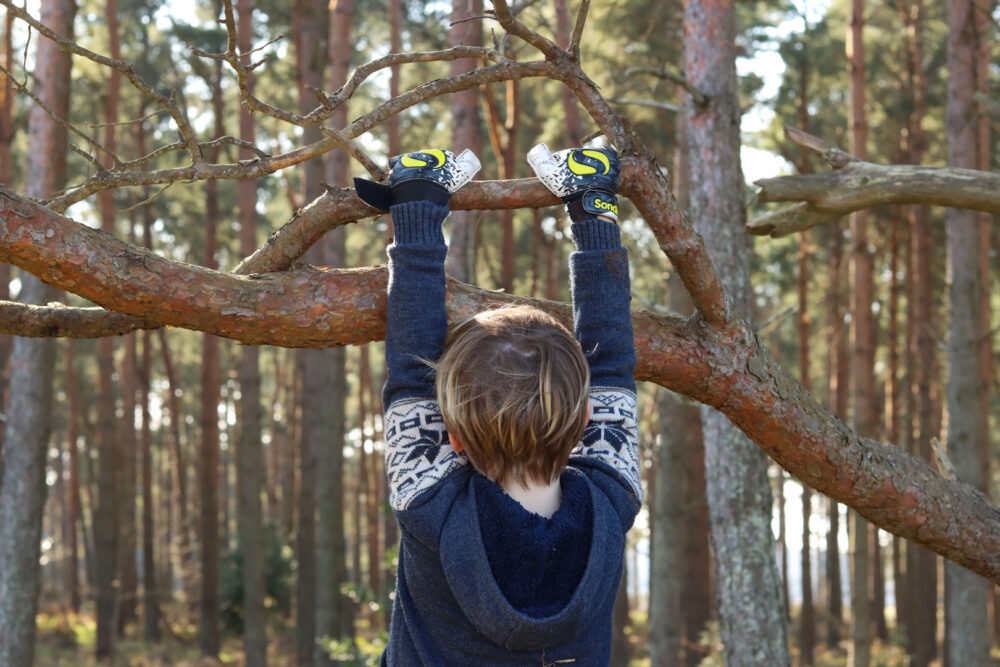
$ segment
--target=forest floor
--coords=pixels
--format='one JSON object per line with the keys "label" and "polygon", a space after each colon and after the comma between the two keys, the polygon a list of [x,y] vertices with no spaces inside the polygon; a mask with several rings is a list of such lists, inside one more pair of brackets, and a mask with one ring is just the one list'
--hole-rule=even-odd
{"label": "forest floor", "polygon": [[[197,640],[197,627],[193,625],[180,627],[172,625],[161,641],[155,643],[135,638],[142,630],[129,627],[125,637],[116,638],[114,663],[98,662],[94,656],[96,622],[92,613],[77,614],[57,612],[40,614],[38,618],[38,638],[36,648],[36,667],[97,667],[111,664],[117,667],[237,667],[243,666],[242,643],[237,635],[224,636],[219,658],[201,658]],[[279,621],[271,629],[268,662],[272,667],[291,667],[295,664],[294,627]],[[360,638],[355,647],[339,647],[343,665],[377,665],[381,649],[380,641]],[[872,667],[905,667],[908,663],[903,647],[895,643],[886,644],[876,641],[873,646]],[[821,646],[816,654],[814,667],[844,667],[848,666],[847,642],[837,651]],[[701,667],[722,667],[724,663],[718,643],[709,639],[711,648]],[[629,667],[650,667],[649,658],[642,656],[630,661]],[[632,641],[633,654],[640,655],[646,650],[637,636]],[[798,664],[798,651],[792,646],[793,664]]]}

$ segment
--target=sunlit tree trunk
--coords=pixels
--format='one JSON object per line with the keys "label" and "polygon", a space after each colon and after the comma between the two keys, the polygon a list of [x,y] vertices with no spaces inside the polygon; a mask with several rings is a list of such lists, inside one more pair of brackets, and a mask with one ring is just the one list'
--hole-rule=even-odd
{"label": "sunlit tree trunk", "polygon": [[[772,501],[767,474],[767,458],[722,415],[709,408],[702,409],[706,456],[706,478],[719,606],[720,628],[726,661],[731,667],[766,664],[777,666],[790,664],[786,635],[785,613],[774,558],[774,540],[770,528]],[[735,66],[735,10],[730,0],[685,0],[685,77],[710,100],[706,107],[698,107],[690,100],[685,110],[689,117],[690,151],[700,159],[691,160],[691,214],[737,310],[750,317],[749,249],[744,231],[743,180],[740,164],[739,110]]]}
{"label": "sunlit tree trunk", "polygon": [[[45,469],[50,430],[55,348],[55,340],[15,338],[11,355],[10,394],[6,412],[5,439],[0,477],[0,581],[0,665],[33,665],[36,621],[41,572],[39,563],[42,516],[46,492]],[[38,105],[33,105],[29,117],[29,150],[26,180],[28,196],[44,198],[60,190],[66,182],[66,128],[53,121]],[[71,62],[68,54],[48,40],[40,40],[37,46],[34,68],[36,94],[59,117],[68,118]],[[72,36],[76,4],[71,0],[46,0],[41,7],[41,22],[64,35]],[[56,291],[22,271],[20,300],[25,303],[44,304],[53,299]]]}
{"label": "sunlit tree trunk", "polygon": [[[984,329],[983,304],[984,276],[980,270],[980,243],[979,214],[970,210],[946,209],[946,224],[948,244],[949,323],[947,339],[947,408],[948,412],[947,451],[959,479],[981,490],[986,490],[988,478],[983,463],[982,453],[988,425],[981,398],[988,393],[980,367],[983,358],[982,349],[988,334]],[[977,70],[977,46],[979,38],[975,3],[970,0],[948,0],[948,95],[946,109],[949,166],[977,169],[980,165],[977,152],[979,128],[975,99]],[[949,666],[988,664],[990,647],[988,608],[989,585],[983,578],[948,561],[945,566],[946,660]]]}

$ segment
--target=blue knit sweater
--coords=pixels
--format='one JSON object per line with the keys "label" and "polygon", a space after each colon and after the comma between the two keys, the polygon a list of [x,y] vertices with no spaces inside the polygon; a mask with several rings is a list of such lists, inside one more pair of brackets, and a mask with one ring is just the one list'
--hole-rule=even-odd
{"label": "blue knit sweater", "polygon": [[444,260],[447,250],[440,227],[449,209],[426,202],[412,202],[392,207],[396,243],[388,249],[390,273],[387,310],[386,355],[389,375],[384,389],[386,461],[391,505],[401,528],[398,572],[388,645],[382,657],[383,665],[544,665],[572,659],[575,667],[609,664],[613,607],[622,572],[626,536],[642,501],[638,461],[635,387],[632,377],[635,361],[629,305],[628,259],[616,225],[596,218],[572,224],[571,232],[578,250],[570,255],[570,283],[573,296],[574,330],[591,367],[591,419],[561,478],[562,502],[551,519],[530,513],[470,465],[466,456],[451,449],[435,395],[433,372],[423,360],[440,358],[446,333]]}

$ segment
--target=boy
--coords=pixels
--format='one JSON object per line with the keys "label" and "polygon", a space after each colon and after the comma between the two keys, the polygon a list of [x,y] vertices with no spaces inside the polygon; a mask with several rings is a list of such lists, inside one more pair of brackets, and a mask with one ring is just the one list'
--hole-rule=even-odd
{"label": "boy", "polygon": [[393,159],[389,187],[356,179],[358,195],[374,207],[392,211],[396,241],[390,246],[386,344],[388,377],[383,394],[390,502],[401,529],[397,584],[384,665],[608,665],[610,655],[613,607],[622,572],[626,534],[640,506],[633,340],[629,308],[628,260],[617,229],[618,156],[613,149],[573,149],[551,154],[543,143],[530,151],[527,158],[544,184],[567,203],[576,250],[570,258],[575,337],[552,317],[530,306],[483,312],[446,334],[443,219],[447,216],[449,196],[477,173],[480,164],[471,152],[423,151]]}

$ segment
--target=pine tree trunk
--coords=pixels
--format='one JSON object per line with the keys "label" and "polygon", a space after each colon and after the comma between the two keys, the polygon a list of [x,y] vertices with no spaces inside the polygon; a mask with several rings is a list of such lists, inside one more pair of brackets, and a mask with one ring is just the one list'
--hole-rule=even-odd
{"label": "pine tree trunk", "polygon": [[[297,584],[296,654],[299,667],[321,664],[323,657],[316,641],[330,625],[330,620],[319,618],[324,614],[332,615],[330,587],[318,578],[326,573],[316,560],[319,547],[317,528],[317,493],[327,485],[318,485],[321,449],[331,446],[331,423],[329,405],[329,394],[332,382],[332,370],[329,356],[325,350],[300,350],[298,361],[302,378],[301,408],[299,516],[296,551],[298,561]],[[327,3],[317,0],[301,0],[296,5],[295,24],[298,70],[298,94],[300,111],[304,112],[312,107],[315,98],[306,87],[324,88],[323,69],[328,56],[327,41],[329,26]],[[304,201],[309,201],[322,193],[322,181],[326,178],[321,160],[306,161],[304,168]],[[318,265],[326,264],[323,244],[316,244],[304,257],[305,261]],[[304,141],[317,141],[320,135],[317,129],[311,127],[304,130]]]}
{"label": "pine tree trunk", "polygon": [[81,513],[80,503],[79,464],[78,448],[80,439],[79,430],[79,403],[73,366],[74,350],[73,339],[67,340],[64,363],[66,375],[65,382],[69,412],[68,419],[68,467],[69,499],[68,520],[70,529],[68,535],[67,577],[66,585],[70,593],[70,609],[75,613],[79,613],[81,601],[79,574],[79,559],[77,535],[77,524]]}
{"label": "pine tree trunk", "polygon": [[117,422],[115,433],[116,449],[115,459],[118,502],[118,573],[119,583],[118,598],[117,631],[120,636],[125,636],[126,627],[137,623],[138,591],[138,577],[136,556],[137,536],[137,511],[136,496],[138,480],[137,471],[138,458],[137,451],[139,444],[135,427],[137,362],[136,333],[125,336],[125,349],[119,369],[124,419]]}
{"label": "pine tree trunk", "polygon": [[[316,442],[316,476],[323,482],[316,485],[316,605],[316,639],[323,637],[338,639],[353,635],[353,615],[350,600],[340,592],[347,578],[343,480],[343,456],[346,413],[346,350],[342,346],[321,351],[327,368],[322,399],[323,403],[325,438]],[[331,89],[337,89],[346,81],[350,65],[353,6],[352,0],[338,0],[330,4],[328,61],[330,69],[328,80]],[[341,227],[326,235],[323,243],[324,265],[339,267],[345,264],[345,228]],[[335,185],[347,185],[349,180],[348,154],[342,150],[334,150],[327,158],[325,180]],[[348,109],[342,105],[330,120],[335,127],[346,127]],[[333,664],[327,654],[320,649],[316,655],[316,665]]]}
{"label": "pine tree trunk", "polygon": [[[801,564],[802,600],[801,606],[799,644],[801,665],[812,665],[815,647],[815,613],[813,605],[813,596],[810,523],[812,506],[812,491],[807,485],[802,484],[802,541]],[[799,336],[799,357],[800,381],[803,387],[810,389],[809,361],[811,357],[810,343],[810,323],[808,311],[809,241],[808,232],[803,232],[799,238],[798,262]]]}
{"label": "pine tree trunk", "polygon": [[[722,415],[706,407],[702,411],[705,441],[707,490],[719,600],[720,628],[726,661],[731,667],[765,664],[777,666],[790,664],[778,575],[776,571],[770,521],[772,506],[766,456]],[[743,183],[739,157],[740,142],[734,42],[734,6],[729,0],[685,0],[685,77],[712,102],[703,109],[688,103],[690,150],[700,159],[691,161],[691,214],[738,312],[750,315],[749,250],[744,232]]]}
{"label": "pine tree trunk", "polygon": [[[910,208],[914,274],[912,281],[914,290],[912,315],[916,349],[914,434],[915,454],[930,464],[932,457],[931,439],[939,436],[934,417],[935,410],[931,392],[931,382],[936,365],[932,276],[932,239],[928,208],[922,206]],[[935,554],[919,546],[907,544],[907,571],[912,584],[908,590],[907,614],[910,620],[907,629],[907,650],[911,658],[912,667],[927,667],[937,655],[937,630],[938,560]],[[927,83],[924,69],[923,26],[923,0],[914,0],[907,17],[910,40],[910,66],[914,103],[910,130],[913,164],[921,164],[927,147],[926,133],[923,126],[926,113]]]}
{"label": "pine tree trunk", "polygon": [[[885,381],[887,441],[897,446],[902,446],[901,435],[901,411],[899,369],[899,305],[902,288],[899,263],[901,251],[900,246],[900,219],[902,214],[901,207],[895,206],[892,210],[892,219],[890,237],[889,289],[887,341],[888,345],[888,367]],[[901,628],[904,624],[904,612],[901,597],[906,588],[903,549],[905,540],[895,535],[892,538],[892,550],[891,554],[895,616],[895,628]]]}
{"label": "pine tree trunk", "polygon": [[[14,98],[13,81],[4,74],[0,74],[0,183],[13,184],[13,164],[12,147],[14,135],[13,115],[14,109]],[[9,361],[13,339],[6,335],[0,335],[0,413],[4,413],[9,389]],[[7,71],[13,71],[13,13],[9,10],[5,10],[3,37],[0,49],[0,62]],[[0,263],[0,300],[10,300],[9,286],[11,275],[10,264]],[[2,458],[5,430],[0,428],[0,462]]]}
{"label": "pine tree trunk", "polygon": [[650,571],[649,645],[650,663],[654,665],[681,665],[682,645],[681,589],[683,574],[683,541],[677,537],[684,535],[683,456],[687,433],[676,423],[682,414],[683,406],[681,398],[662,388],[658,392],[660,443],[656,456],[656,478],[651,500],[652,529]]}
{"label": "pine tree trunk", "polygon": [[[802,484],[802,522],[803,526],[801,560],[802,599],[800,615],[800,632],[799,637],[800,665],[812,665],[816,639],[815,615],[813,595],[810,522],[812,507],[812,493],[809,486]],[[808,231],[799,236],[798,257],[798,316],[800,381],[805,388],[811,390],[809,362],[811,357],[810,340],[810,319],[808,307],[809,241]],[[798,57],[799,86],[798,105],[798,125],[804,131],[809,131],[808,101],[809,61],[804,57]],[[797,170],[801,175],[811,171],[808,153],[803,149],[797,162]],[[807,22],[803,40],[809,39],[809,26]]]}
{"label": "pine tree trunk", "polygon": [[[261,439],[261,383],[259,365],[259,347],[244,346],[240,348],[241,357],[239,374],[240,390],[239,440],[237,450],[238,526],[243,560],[243,636],[246,667],[264,667],[267,663],[267,630],[265,608],[266,587],[265,570],[265,547],[261,499],[263,483],[264,455]],[[240,235],[240,255],[246,258],[257,249],[256,183],[248,178],[237,182]],[[238,0],[237,40],[240,52],[246,54],[253,48],[252,24],[253,0]],[[240,105],[240,139],[253,145],[255,138],[254,120],[246,106]],[[253,91],[255,74],[249,72],[247,86]],[[243,62],[249,66],[252,57],[246,55]],[[251,159],[253,155],[245,151],[242,159]]]}
{"label": "pine tree trunk", "polygon": [[152,333],[146,330],[143,334],[143,349],[141,361],[140,386],[140,400],[142,420],[141,442],[142,446],[142,486],[143,508],[142,520],[143,536],[143,640],[157,643],[160,639],[159,615],[159,595],[156,574],[156,561],[154,547],[155,539],[152,473],[153,466],[152,455],[151,415],[149,402],[150,378],[152,367],[151,345]]}
{"label": "pine tree trunk", "polygon": [[186,601],[190,603],[195,597],[192,585],[192,566],[193,548],[190,538],[191,525],[190,521],[187,488],[187,460],[185,456],[180,427],[182,416],[177,384],[166,336],[166,330],[162,328],[158,330],[162,358],[167,379],[168,399],[166,403],[170,416],[170,429],[174,458],[172,468],[176,475],[178,518],[178,548],[180,559],[180,576],[182,589],[185,594]]}
{"label": "pine tree trunk", "polygon": [[[846,419],[849,374],[848,357],[848,334],[844,316],[843,297],[843,233],[839,225],[831,227],[828,309],[828,319],[830,328],[829,385],[830,412],[842,419]],[[843,637],[843,595],[841,569],[840,530],[841,505],[830,498],[828,505],[829,528],[826,541],[826,572],[828,596],[828,618],[826,642],[829,647],[838,648]]]}
{"label": "pine tree trunk", "polygon": [[[853,418],[855,430],[864,437],[874,437],[875,419],[873,414],[874,392],[874,358],[872,305],[873,291],[873,260],[868,245],[867,212],[861,211],[851,215],[852,259],[851,266],[852,304],[851,332],[852,348],[851,365]],[[867,667],[871,661],[872,621],[869,581],[872,565],[868,522],[853,510],[850,515],[850,538],[852,555],[851,592],[852,622],[852,652],[850,662],[855,667]],[[851,153],[861,159],[867,159],[867,127],[865,115],[865,76],[863,31],[864,21],[862,0],[852,0],[847,49],[849,59],[851,103],[850,110]]]}
{"label": "pine tree trunk", "polygon": [[623,570],[613,610],[613,619],[612,640],[610,660],[610,665],[628,665],[631,654],[626,628],[630,625],[630,606],[628,596],[628,568],[626,559],[623,563]]}
{"label": "pine tree trunk", "polygon": [[[451,233],[446,267],[449,276],[466,283],[475,283],[475,211],[455,211],[450,215]],[[467,148],[482,156],[482,144],[480,130],[479,91],[475,88],[451,94],[450,99],[452,118],[452,150],[457,153]],[[452,24],[449,34],[449,45],[457,45],[482,46],[482,23],[477,20],[469,21],[464,19],[481,16],[483,12],[482,0],[452,0]],[[471,71],[477,66],[472,59],[450,60],[450,74],[454,76]]]}
{"label": "pine tree trunk", "polygon": [[[988,335],[984,329],[983,304],[984,277],[980,271],[980,245],[979,214],[970,210],[946,209],[946,223],[948,247],[949,311],[947,345],[947,392],[948,416],[947,450],[959,480],[986,491],[988,478],[981,458],[989,422],[982,408],[982,396],[989,393],[981,372],[982,348]],[[970,0],[949,0],[947,4],[949,30],[947,56],[948,70],[947,129],[949,166],[975,169],[980,166],[977,151],[979,128],[975,100],[977,68],[976,56],[979,39],[975,3]],[[954,563],[945,562],[946,665],[988,665],[990,648],[988,613],[989,585],[983,578]]]}
{"label": "pine tree trunk", "polygon": [[[7,404],[2,469],[0,473],[0,585],[0,665],[33,665],[36,621],[41,574],[39,562],[42,516],[46,492],[45,470],[50,431],[55,349],[55,340],[15,338],[11,355],[10,396]],[[66,128],[51,120],[39,106],[33,104],[29,119],[29,151],[26,181],[29,196],[44,198],[64,187],[66,177]],[[59,117],[68,118],[71,62],[69,56],[50,40],[39,40],[33,72],[37,78],[36,94]],[[76,6],[72,0],[42,2],[41,19],[44,24],[63,35],[72,36]],[[55,291],[28,274],[22,273],[21,302],[43,305],[57,296]]]}
{"label": "pine tree trunk", "polygon": [[[218,580],[220,553],[220,540],[218,480],[220,465],[220,451],[218,413],[221,368],[218,338],[211,335],[203,335],[202,341],[201,388],[201,443],[197,468],[200,500],[200,536],[201,582],[199,598],[199,649],[204,657],[216,657],[220,647],[218,620]],[[205,187],[206,204],[205,227],[205,267],[218,268],[216,256],[218,219],[219,213],[217,181],[209,180]],[[215,68],[216,79],[210,83],[214,110],[216,136],[222,136],[222,95],[218,80],[220,67]],[[210,159],[217,159],[217,147]]]}

